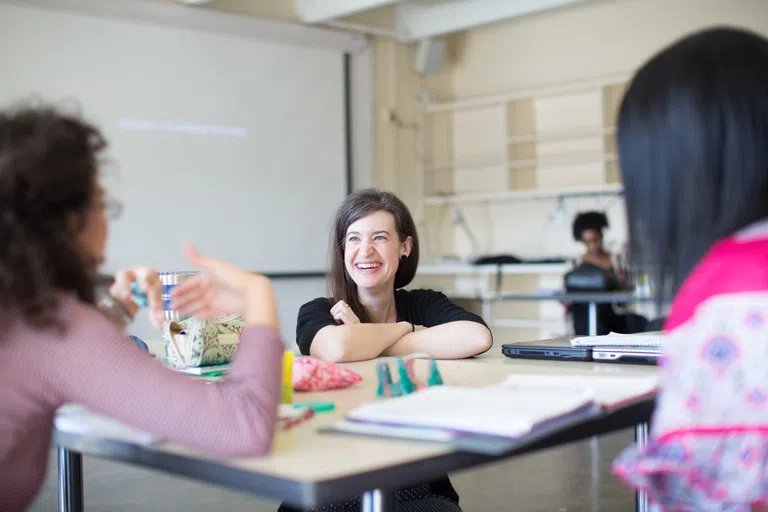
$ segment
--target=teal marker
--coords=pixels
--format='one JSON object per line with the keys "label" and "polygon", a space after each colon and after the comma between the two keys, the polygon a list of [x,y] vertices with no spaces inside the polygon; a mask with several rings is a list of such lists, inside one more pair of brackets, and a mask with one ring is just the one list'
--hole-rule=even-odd
{"label": "teal marker", "polygon": [[133,282],[131,285],[132,299],[138,305],[141,307],[148,307],[148,299],[146,293],[142,290],[137,282]]}
{"label": "teal marker", "polygon": [[430,371],[427,384],[429,386],[434,386],[443,385],[443,381],[439,371],[437,363],[435,359],[431,359],[430,364]]}
{"label": "teal marker", "polygon": [[411,380],[409,376],[407,367],[405,362],[402,358],[398,358],[397,363],[398,373],[400,380],[399,384],[400,384],[402,394],[407,395],[415,391],[415,385]]}
{"label": "teal marker", "polygon": [[310,401],[308,402],[297,402],[293,404],[293,408],[298,409],[304,409],[309,408],[313,409],[317,413],[334,411],[336,405],[332,402],[316,401],[314,402]]}

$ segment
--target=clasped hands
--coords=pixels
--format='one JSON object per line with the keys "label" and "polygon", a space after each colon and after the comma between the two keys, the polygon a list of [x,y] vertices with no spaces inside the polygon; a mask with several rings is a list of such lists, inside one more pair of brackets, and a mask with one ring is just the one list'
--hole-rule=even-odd
{"label": "clasped hands", "polygon": [[[340,300],[331,308],[330,313],[339,325],[347,325],[360,324],[361,322],[352,309],[345,301]],[[416,325],[411,323],[413,332],[426,329],[426,327],[420,325]]]}

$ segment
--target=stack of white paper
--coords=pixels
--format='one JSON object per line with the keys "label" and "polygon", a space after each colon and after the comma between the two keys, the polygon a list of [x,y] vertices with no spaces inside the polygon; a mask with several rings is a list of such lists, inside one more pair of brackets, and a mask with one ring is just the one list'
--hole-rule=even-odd
{"label": "stack of white paper", "polygon": [[542,391],[558,391],[580,389],[585,390],[594,397],[594,401],[603,408],[614,408],[655,394],[659,386],[659,379],[656,375],[644,376],[579,375],[523,374],[515,374],[510,376],[501,383],[495,386],[500,389],[523,391],[533,390]]}
{"label": "stack of white paper", "polygon": [[572,338],[571,342],[572,346],[577,347],[617,346],[636,347],[662,347],[664,336],[658,333],[620,334],[611,332],[607,335],[599,336],[589,336]]}
{"label": "stack of white paper", "polygon": [[96,439],[106,439],[122,441],[147,446],[161,441],[159,436],[129,427],[118,421],[102,415],[94,413],[78,405],[68,404],[59,409],[54,421],[56,428],[63,432],[79,434]]}

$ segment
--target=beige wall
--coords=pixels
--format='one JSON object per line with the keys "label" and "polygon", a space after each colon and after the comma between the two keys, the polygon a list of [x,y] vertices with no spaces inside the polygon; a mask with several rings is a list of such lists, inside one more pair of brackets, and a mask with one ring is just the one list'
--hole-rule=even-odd
{"label": "beige wall", "polygon": [[659,49],[685,34],[704,27],[727,24],[745,27],[768,35],[768,2],[761,0],[601,0],[482,28],[460,37],[461,57],[447,74],[457,97],[466,97],[552,83],[566,82],[630,72]]}
{"label": "beige wall", "polygon": [[420,199],[422,192],[416,163],[419,159],[420,110],[417,98],[420,90],[430,90],[446,98],[451,94],[450,82],[439,76],[420,76],[411,70],[410,48],[387,38],[376,38],[374,42],[374,162],[373,183],[380,188],[394,191],[411,207],[423,239],[428,233],[428,229],[433,222],[424,222]]}
{"label": "beige wall", "polygon": [[[419,132],[412,124],[420,121],[417,97],[420,90],[426,90],[444,101],[630,73],[654,53],[677,38],[703,27],[726,24],[744,27],[768,35],[768,0],[595,0],[574,6],[480,28],[452,36],[449,42],[449,61],[439,75],[420,77],[411,70],[408,48],[387,40],[375,41],[375,161],[374,182],[381,187],[395,190],[411,206],[419,221],[422,235],[449,241],[434,251],[445,253],[466,250],[461,234],[451,232],[447,208],[422,207],[417,145]],[[554,208],[554,200],[490,206],[479,205],[463,207],[465,215],[481,240],[482,249],[491,252],[513,252],[525,255],[566,253],[577,254],[580,248],[569,240],[569,219],[562,225],[551,225],[545,220]],[[614,199],[567,201],[569,215],[580,209],[591,207],[608,208],[614,227],[608,238],[618,248],[624,240],[623,206]],[[389,109],[395,111],[402,125],[392,122],[385,113]]]}

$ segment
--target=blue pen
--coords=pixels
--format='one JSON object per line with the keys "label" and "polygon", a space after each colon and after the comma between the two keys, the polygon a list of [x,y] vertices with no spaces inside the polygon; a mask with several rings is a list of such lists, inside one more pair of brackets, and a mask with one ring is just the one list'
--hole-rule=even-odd
{"label": "blue pen", "polygon": [[127,336],[138,345],[144,352],[148,352],[149,353],[150,351],[147,345],[144,341],[137,337],[132,335]]}

